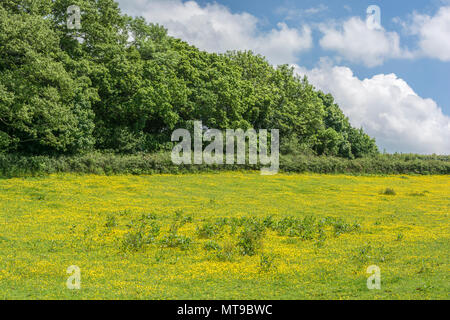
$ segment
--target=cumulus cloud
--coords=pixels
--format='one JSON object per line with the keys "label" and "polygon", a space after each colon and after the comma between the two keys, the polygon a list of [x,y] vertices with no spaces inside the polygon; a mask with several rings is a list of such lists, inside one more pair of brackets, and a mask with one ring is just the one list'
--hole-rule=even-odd
{"label": "cumulus cloud", "polygon": [[318,6],[312,7],[306,9],[302,9],[283,7],[279,7],[276,11],[277,14],[282,15],[284,16],[284,20],[296,20],[303,19],[323,13],[329,10],[328,6],[327,6],[323,4],[319,4]]}
{"label": "cumulus cloud", "polygon": [[411,58],[412,56],[408,51],[400,47],[400,36],[395,32],[387,32],[383,27],[375,28],[369,28],[366,22],[358,17],[352,17],[347,20],[339,24],[329,25],[322,24],[319,28],[323,35],[320,41],[320,45],[324,49],[337,52],[340,57],[350,62],[361,63],[369,67],[381,65],[386,60],[392,58]]}
{"label": "cumulus cloud", "polygon": [[450,6],[441,7],[435,15],[431,16],[422,14],[414,13],[412,19],[412,23],[408,25],[404,24],[407,30],[412,34],[418,36],[418,42],[419,50],[418,55],[434,58],[447,62],[450,61]]}
{"label": "cumulus cloud", "polygon": [[189,43],[209,52],[224,52],[228,50],[250,50],[266,56],[272,64],[292,63],[298,60],[299,53],[312,47],[311,29],[304,25],[301,29],[291,28],[284,23],[279,23],[276,28],[263,32],[259,30],[260,20],[253,15],[246,13],[233,13],[226,7],[217,3],[212,3],[201,6],[196,1],[166,0],[144,0],[130,1],[120,0],[121,6],[127,13],[144,17],[148,21],[164,25],[172,36],[183,39]]}
{"label": "cumulus cloud", "polygon": [[380,74],[368,79],[361,80],[355,76],[350,68],[330,65],[325,63],[319,67],[309,70],[297,66],[297,72],[302,75],[306,74],[312,84],[323,91],[332,94],[353,125],[357,127],[363,127],[368,134],[377,139],[377,143],[381,149],[385,149],[390,152],[450,154],[450,117],[445,116],[434,100],[420,97],[414,91],[405,81],[394,74]]}

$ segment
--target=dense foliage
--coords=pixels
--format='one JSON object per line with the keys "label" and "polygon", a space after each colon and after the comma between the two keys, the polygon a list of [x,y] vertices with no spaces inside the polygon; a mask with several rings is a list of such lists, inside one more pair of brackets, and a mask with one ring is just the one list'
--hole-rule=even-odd
{"label": "dense foliage", "polygon": [[[132,174],[136,175],[161,173],[168,174],[197,173],[219,171],[261,170],[259,165],[186,165],[180,166],[172,164],[170,152],[150,154],[141,153],[131,154],[120,154],[99,152],[80,155],[43,156],[27,156],[15,154],[0,154],[0,177],[18,177],[35,176],[58,173],[68,173],[112,175],[117,174]],[[391,155],[382,154],[371,157],[367,157],[356,159],[349,159],[327,156],[310,156],[296,154],[298,155],[281,155],[280,160],[280,171],[302,173],[307,172],[329,174],[339,173],[360,175],[369,174],[410,174],[433,175],[450,175],[450,156]]]}
{"label": "dense foliage", "polygon": [[[192,120],[202,120],[205,126],[221,129],[254,128],[280,129],[282,154],[295,153],[338,156],[351,159],[378,153],[375,142],[361,130],[353,128],[331,96],[318,91],[304,79],[300,78],[286,65],[272,67],[264,57],[248,52],[231,52],[219,55],[201,51],[178,39],[170,37],[162,26],[148,23],[141,18],[132,18],[122,14],[114,0],[2,0],[0,4],[0,152],[15,152],[34,155],[56,155],[82,153],[94,150],[106,150],[118,153],[152,152],[171,148],[170,135],[175,128],[189,128]],[[67,7],[77,4],[81,9],[81,30],[67,28]]]}

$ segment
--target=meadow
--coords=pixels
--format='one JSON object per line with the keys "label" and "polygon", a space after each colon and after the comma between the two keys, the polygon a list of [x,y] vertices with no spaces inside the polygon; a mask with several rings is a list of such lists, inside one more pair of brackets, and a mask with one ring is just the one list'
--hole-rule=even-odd
{"label": "meadow", "polygon": [[[421,176],[411,175],[361,176],[306,174],[281,174],[268,177],[255,172],[222,172],[178,175],[96,175],[54,174],[47,176],[0,179],[0,299],[448,299],[450,270],[449,266],[450,238],[450,181],[448,176]],[[77,265],[81,272],[81,290],[70,290],[66,287],[67,267]],[[381,290],[367,289],[367,267],[377,265],[381,271]]]}

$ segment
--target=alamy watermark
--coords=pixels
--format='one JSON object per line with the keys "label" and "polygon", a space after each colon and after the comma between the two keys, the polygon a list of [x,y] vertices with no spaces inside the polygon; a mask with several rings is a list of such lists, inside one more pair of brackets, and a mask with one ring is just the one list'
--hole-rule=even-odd
{"label": "alamy watermark", "polygon": [[[225,141],[223,131],[216,129],[209,129],[204,127],[201,121],[195,121],[194,124],[193,158],[192,155],[192,143],[191,132],[186,129],[178,129],[173,132],[171,139],[172,142],[181,142],[173,148],[171,157],[174,164],[179,165],[184,164],[189,165],[193,163],[198,165],[203,164],[231,165],[235,164],[242,165],[246,164],[247,148],[248,150],[248,164],[253,165],[260,164],[267,167],[261,168],[261,175],[273,175],[278,173],[279,167],[279,129],[274,129],[270,130],[270,138],[268,130],[262,129],[257,132],[253,129],[244,130],[240,129],[235,130],[231,129],[226,129]],[[203,142],[210,142],[210,144],[203,150]],[[268,153],[269,137],[270,139],[270,156]],[[224,157],[224,144],[226,145]]]}
{"label": "alamy watermark", "polygon": [[373,30],[378,30],[382,29],[381,22],[381,10],[379,6],[375,5],[371,5],[367,8],[366,13],[367,13],[366,22],[368,29]]}
{"label": "alamy watermark", "polygon": [[81,288],[81,271],[79,267],[77,266],[73,265],[69,267],[68,267],[66,272],[70,275],[66,282],[66,285],[69,290],[80,290]]}
{"label": "alamy watermark", "polygon": [[367,288],[370,290],[380,290],[381,288],[381,270],[378,266],[374,265],[372,265],[368,267],[366,272],[370,275],[367,280]]}
{"label": "alamy watermark", "polygon": [[70,30],[80,30],[81,28],[81,10],[79,6],[74,5],[67,7],[67,13],[68,17],[67,18],[67,28]]}

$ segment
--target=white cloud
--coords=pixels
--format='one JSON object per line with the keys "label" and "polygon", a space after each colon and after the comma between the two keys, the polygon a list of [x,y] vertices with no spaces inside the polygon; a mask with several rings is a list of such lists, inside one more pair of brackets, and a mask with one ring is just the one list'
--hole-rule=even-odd
{"label": "white cloud", "polygon": [[316,14],[321,12],[329,10],[328,9],[327,5],[321,4],[316,7],[312,7],[308,9],[305,10],[305,13],[308,14],[313,15],[311,14]]}
{"label": "white cloud", "polygon": [[307,75],[311,83],[325,92],[333,94],[336,100],[353,125],[357,127],[363,127],[368,134],[377,139],[377,143],[381,149],[385,149],[390,152],[401,152],[450,154],[450,117],[446,116],[433,99],[425,99],[417,95],[413,90],[404,80],[399,78],[394,74],[380,74],[368,79],[360,80],[353,74],[352,70],[347,67],[332,66],[328,64],[323,64],[319,67],[309,70],[297,67],[297,73]]}
{"label": "white cloud", "polygon": [[441,7],[437,13],[433,17],[426,15],[415,13],[413,14],[412,23],[411,25],[404,25],[411,34],[419,36],[419,52],[416,54],[438,59],[446,62],[450,61],[450,6],[447,7]]}
{"label": "white cloud", "polygon": [[318,6],[312,7],[306,9],[302,9],[283,7],[279,7],[276,11],[277,14],[282,15],[284,16],[284,20],[296,20],[303,19],[320,14],[329,10],[328,6],[327,6],[323,4],[319,4]]}
{"label": "white cloud", "polygon": [[233,13],[226,7],[217,3],[212,3],[201,6],[195,1],[182,2],[181,0],[159,0],[147,1],[143,0],[131,1],[120,0],[121,6],[127,14],[143,16],[147,21],[161,24],[169,30],[169,34],[175,37],[180,38],[204,50],[211,52],[224,52],[228,50],[250,50],[266,56],[271,63],[276,64],[292,63],[298,60],[299,53],[312,47],[312,39],[310,27],[304,26],[301,30],[290,28],[285,23],[279,23],[277,27],[266,32],[259,31],[259,19],[249,13]]}
{"label": "white cloud", "polygon": [[406,50],[401,49],[400,44],[400,36],[395,32],[389,32],[382,28],[369,28],[366,23],[358,17],[352,17],[347,20],[337,25],[332,26],[322,24],[319,28],[324,35],[320,41],[321,48],[328,50],[336,51],[340,57],[348,61],[356,63],[362,63],[368,67],[372,67],[380,65],[386,60],[392,58],[412,58],[411,54]]}

